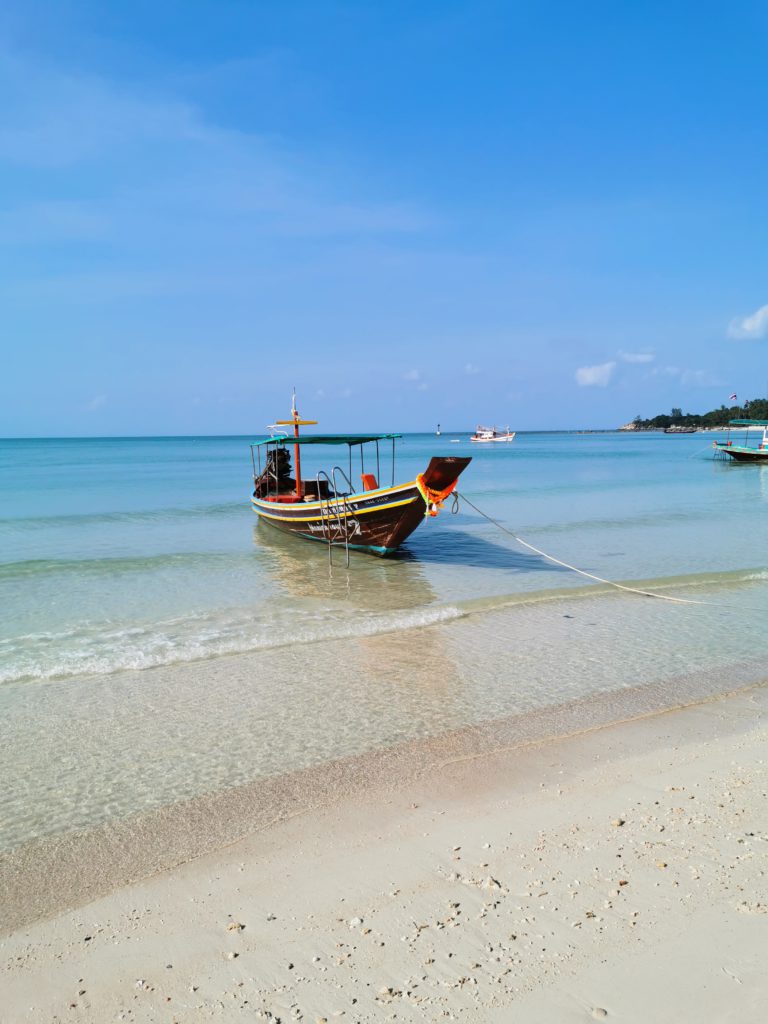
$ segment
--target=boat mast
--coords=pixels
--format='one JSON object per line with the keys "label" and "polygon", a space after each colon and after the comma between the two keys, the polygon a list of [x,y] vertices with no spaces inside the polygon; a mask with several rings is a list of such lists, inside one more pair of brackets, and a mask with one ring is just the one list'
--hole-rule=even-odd
{"label": "boat mast", "polygon": [[[300,459],[300,447],[297,443],[294,447],[294,463],[295,471],[296,493],[297,499],[301,500],[302,494]],[[292,395],[292,406],[291,411],[293,422],[295,439],[299,437],[299,419],[296,407],[296,393],[294,387]]]}
{"label": "boat mast", "polygon": [[[300,419],[299,415],[296,408],[296,392],[294,387],[292,395],[291,419],[287,421],[276,421],[276,425],[292,425],[294,432],[294,438],[299,438],[299,425],[315,425],[318,421],[304,420]],[[296,489],[296,496],[299,501],[302,497],[302,488],[300,458],[300,446],[294,443],[294,465]]]}

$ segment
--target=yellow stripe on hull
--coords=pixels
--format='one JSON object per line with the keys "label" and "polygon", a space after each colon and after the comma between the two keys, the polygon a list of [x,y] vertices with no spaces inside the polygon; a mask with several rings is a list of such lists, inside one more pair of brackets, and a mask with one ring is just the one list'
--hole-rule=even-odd
{"label": "yellow stripe on hull", "polygon": [[[266,511],[262,503],[252,498],[253,511],[268,518],[289,522],[321,522],[329,517],[334,520],[358,516],[407,505],[417,500],[416,495],[401,501],[388,503],[367,508],[355,509],[346,512],[334,509],[323,516],[320,512],[320,503],[312,503],[302,504],[301,508],[316,506],[319,514],[307,516],[281,516]],[[269,503],[268,507],[274,507],[275,503]]]}
{"label": "yellow stripe on hull", "polygon": [[[378,488],[370,491],[360,492],[352,495],[348,495],[346,499],[349,502],[368,499],[372,497],[377,497],[382,495],[405,491],[410,488],[414,488],[418,486],[414,480],[403,484],[388,488]],[[318,501],[304,502],[301,503],[302,507],[309,510],[316,509],[320,509],[321,505],[325,505],[328,499],[324,499],[322,502]],[[255,499],[258,501],[263,501],[263,499]]]}

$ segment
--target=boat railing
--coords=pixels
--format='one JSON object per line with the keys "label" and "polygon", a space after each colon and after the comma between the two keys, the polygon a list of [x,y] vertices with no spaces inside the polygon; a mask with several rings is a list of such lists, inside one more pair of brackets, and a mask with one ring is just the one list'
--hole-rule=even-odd
{"label": "boat railing", "polygon": [[316,477],[317,491],[317,496],[319,500],[323,501],[323,483],[325,486],[325,493],[330,497],[332,493],[332,482],[327,472],[323,470],[319,470]]}
{"label": "boat railing", "polygon": [[[338,466],[333,468],[331,478],[323,469],[317,472],[317,489],[320,502],[320,516],[323,536],[328,543],[329,565],[332,565],[332,548],[335,543],[344,543],[345,551],[346,567],[349,568],[349,532],[353,522],[353,517],[347,501],[347,494],[339,491],[336,476],[337,471],[351,490],[351,484],[343,470]],[[322,498],[322,486],[323,480],[327,486],[328,498]]]}
{"label": "boat railing", "polygon": [[339,473],[343,481],[346,485],[348,494],[352,493],[352,486],[351,481],[344,470],[339,466],[334,466],[332,471],[333,487],[334,494],[338,496],[340,492],[337,483],[336,474]]}

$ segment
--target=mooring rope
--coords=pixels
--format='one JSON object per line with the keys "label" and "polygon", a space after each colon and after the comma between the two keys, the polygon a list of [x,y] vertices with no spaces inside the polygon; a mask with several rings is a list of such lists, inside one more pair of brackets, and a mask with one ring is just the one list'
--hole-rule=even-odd
{"label": "mooring rope", "polygon": [[688,458],[692,458],[700,456],[702,452],[713,449],[711,443],[699,449],[698,449],[689,455]]}
{"label": "mooring rope", "polygon": [[[516,542],[555,564],[570,570],[582,576],[626,592],[676,603],[699,605],[704,605],[709,603],[700,601],[655,593],[623,585],[587,572],[554,557],[524,540],[506,527],[479,508],[462,493],[455,490],[454,494],[500,530],[513,538]],[[458,512],[458,506],[455,502],[451,512]]]}

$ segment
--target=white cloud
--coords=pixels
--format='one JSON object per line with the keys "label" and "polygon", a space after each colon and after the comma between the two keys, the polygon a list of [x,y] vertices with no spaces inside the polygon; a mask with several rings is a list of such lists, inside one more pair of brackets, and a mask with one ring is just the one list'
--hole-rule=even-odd
{"label": "white cloud", "polygon": [[655,358],[654,353],[629,353],[621,352],[620,357],[624,362],[632,364],[644,364],[653,362]]}
{"label": "white cloud", "polygon": [[614,360],[605,363],[593,366],[587,366],[577,369],[575,376],[576,381],[578,385],[584,387],[591,386],[606,387],[610,381],[617,364]]}
{"label": "white cloud", "polygon": [[404,380],[413,382],[421,380],[421,372],[417,369],[414,368],[407,371],[402,375]]}
{"label": "white cloud", "polygon": [[480,369],[472,363],[467,363],[464,368],[465,375],[476,375],[480,373]]}
{"label": "white cloud", "polygon": [[742,318],[735,318],[730,322],[727,333],[730,338],[740,340],[754,340],[762,338],[768,335],[768,305],[764,305],[753,313]]}
{"label": "white cloud", "polygon": [[96,411],[106,405],[107,399],[107,395],[97,395],[86,404],[85,409],[88,411]]}

